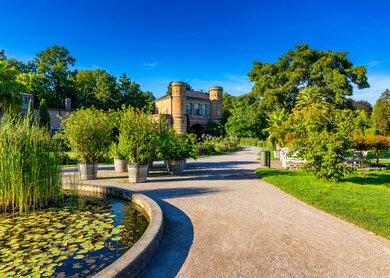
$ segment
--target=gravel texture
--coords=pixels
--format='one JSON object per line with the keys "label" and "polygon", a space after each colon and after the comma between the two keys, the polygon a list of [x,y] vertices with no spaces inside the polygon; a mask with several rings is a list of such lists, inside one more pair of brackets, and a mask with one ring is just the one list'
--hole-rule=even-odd
{"label": "gravel texture", "polygon": [[166,223],[165,233],[160,248],[145,270],[141,273],[141,277],[376,277],[390,277],[390,241],[308,205],[257,178],[254,171],[259,165],[256,148],[246,147],[241,151],[233,154],[201,158],[196,161],[187,161],[188,169],[183,176],[165,176],[154,173],[147,183],[139,184],[128,184],[126,174],[105,170],[98,171],[100,179],[87,182],[102,185],[113,185],[127,188],[146,195],[157,201],[163,211]]}

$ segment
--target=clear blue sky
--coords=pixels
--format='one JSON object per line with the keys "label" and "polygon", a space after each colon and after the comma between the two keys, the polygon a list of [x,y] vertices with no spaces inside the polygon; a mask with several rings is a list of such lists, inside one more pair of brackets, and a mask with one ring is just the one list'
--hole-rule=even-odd
{"label": "clear blue sky", "polygon": [[33,58],[36,53],[54,44],[65,46],[77,60],[76,67],[80,69],[103,68],[118,77],[124,71],[145,90],[150,90],[158,97],[165,93],[168,82],[172,80],[189,82],[193,88],[207,90],[210,85],[222,85],[230,94],[238,95],[249,92],[252,86],[246,78],[254,60],[265,62],[275,62],[277,58],[297,45],[307,43],[313,48],[325,50],[347,51],[354,65],[366,65],[371,89],[355,90],[354,99],[367,99],[373,104],[383,90],[390,87],[390,26],[389,15],[390,5],[385,1],[345,1],[341,0],[313,1],[228,1],[211,1],[131,0],[91,1],[59,0],[33,1],[5,0],[1,2],[0,33],[0,48],[5,49],[7,55],[26,61]]}

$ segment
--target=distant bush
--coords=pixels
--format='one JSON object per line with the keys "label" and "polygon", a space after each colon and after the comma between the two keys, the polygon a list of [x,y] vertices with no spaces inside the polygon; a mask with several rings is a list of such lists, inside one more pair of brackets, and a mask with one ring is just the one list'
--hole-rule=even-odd
{"label": "distant bush", "polygon": [[239,139],[234,137],[214,137],[210,135],[203,135],[200,140],[195,146],[195,153],[198,155],[208,155],[221,153],[235,151],[239,150],[240,146],[239,141]]}
{"label": "distant bush", "polygon": [[256,138],[240,138],[239,143],[243,146],[252,146],[264,148],[267,147],[267,143]]}

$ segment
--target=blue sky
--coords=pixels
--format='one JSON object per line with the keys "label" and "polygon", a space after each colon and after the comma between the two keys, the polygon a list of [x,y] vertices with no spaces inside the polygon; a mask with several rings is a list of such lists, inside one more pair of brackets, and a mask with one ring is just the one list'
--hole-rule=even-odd
{"label": "blue sky", "polygon": [[390,24],[388,18],[389,4],[384,1],[296,1],[252,1],[248,0],[234,1],[191,1],[113,0],[109,1],[39,0],[32,1],[4,0],[1,4],[2,15],[0,19],[0,48],[5,49],[7,55],[26,61],[33,58],[38,52],[53,44],[66,46],[76,60],[76,67],[80,69],[102,68],[117,76],[125,72],[145,90],[150,90],[158,97],[164,94],[169,81],[186,81],[195,89],[207,90],[209,86],[220,85],[228,92],[237,95],[249,92],[253,84],[248,81],[247,74],[252,67],[252,61],[272,62],[297,45],[307,43],[312,48],[325,50],[346,51],[354,65],[366,65],[371,89],[355,90],[354,98],[367,100],[373,103],[386,88],[390,88]]}

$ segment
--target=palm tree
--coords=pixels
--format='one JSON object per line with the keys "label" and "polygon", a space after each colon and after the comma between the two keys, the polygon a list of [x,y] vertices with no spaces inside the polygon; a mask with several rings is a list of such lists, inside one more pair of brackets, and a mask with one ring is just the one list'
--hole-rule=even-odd
{"label": "palm tree", "polygon": [[20,73],[12,66],[8,66],[8,60],[4,59],[0,61],[0,106],[3,111],[10,111],[8,112],[16,111],[21,108],[20,92],[23,88],[23,85],[19,83],[15,80],[16,76]]}
{"label": "palm tree", "polygon": [[282,147],[284,136],[285,138],[285,132],[283,128],[282,127],[283,123],[287,120],[287,115],[284,108],[280,110],[275,110],[268,114],[268,127],[262,130],[269,133],[267,140],[272,143],[275,147],[276,153],[276,157],[279,157],[281,147]]}

